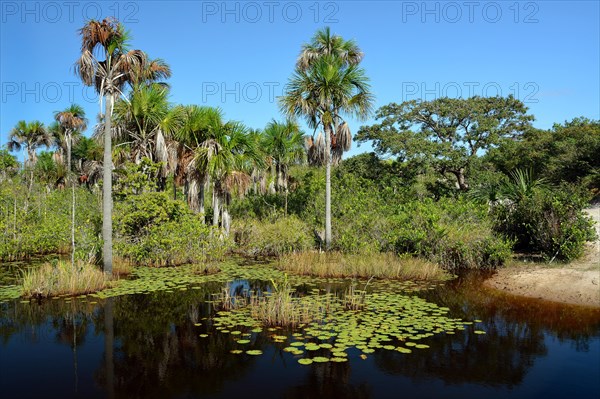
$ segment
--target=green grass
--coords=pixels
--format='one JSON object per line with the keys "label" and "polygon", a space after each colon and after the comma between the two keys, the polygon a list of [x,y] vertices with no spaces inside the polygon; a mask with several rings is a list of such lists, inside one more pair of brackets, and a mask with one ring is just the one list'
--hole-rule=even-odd
{"label": "green grass", "polygon": [[385,278],[389,279],[416,280],[446,280],[451,276],[437,265],[422,259],[410,257],[402,258],[390,253],[358,254],[344,254],[337,252],[322,253],[312,252],[305,252],[296,254],[291,254],[281,257],[276,266],[279,269],[302,275],[307,275],[323,277]]}
{"label": "green grass", "polygon": [[28,297],[48,297],[64,295],[77,295],[86,294],[102,290],[108,285],[109,279],[97,266],[82,262],[78,262],[73,266],[69,261],[59,261],[55,263],[45,263],[40,267],[26,271],[23,276],[23,296]]}

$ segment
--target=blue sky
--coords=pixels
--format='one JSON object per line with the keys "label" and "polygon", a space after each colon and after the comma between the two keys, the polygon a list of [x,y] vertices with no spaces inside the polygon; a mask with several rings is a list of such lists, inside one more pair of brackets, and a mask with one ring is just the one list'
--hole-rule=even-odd
{"label": "blue sky", "polygon": [[[77,31],[90,18],[100,19],[110,15],[118,17],[133,34],[132,47],[146,51],[153,58],[163,58],[173,69],[171,99],[173,103],[216,106],[224,110],[226,118],[241,121],[252,128],[262,128],[272,118],[281,119],[275,98],[282,93],[302,44],[310,39],[317,29],[329,25],[334,33],[356,41],[366,55],[363,62],[376,99],[375,107],[411,99],[431,100],[443,96],[456,97],[474,95],[514,95],[525,103],[536,118],[534,125],[541,128],[579,116],[600,119],[600,10],[598,1],[209,1],[112,1],[107,2],[51,1],[2,1],[0,21],[0,143],[5,145],[10,129],[20,120],[39,120],[50,124],[54,111],[63,109],[73,102],[83,105],[91,122],[99,111],[97,97],[91,88],[85,88],[73,73],[73,64],[79,55],[80,41]],[[349,120],[353,133],[362,125],[374,122],[372,118],[366,121]],[[369,145],[355,146],[348,155],[369,150]]]}

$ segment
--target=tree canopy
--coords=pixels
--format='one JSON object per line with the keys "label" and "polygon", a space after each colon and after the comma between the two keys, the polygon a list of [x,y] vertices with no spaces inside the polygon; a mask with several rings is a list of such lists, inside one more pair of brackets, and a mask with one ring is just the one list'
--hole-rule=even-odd
{"label": "tree canopy", "polygon": [[440,98],[430,101],[407,101],[400,104],[392,103],[382,107],[377,111],[376,118],[382,121],[370,126],[362,126],[354,139],[361,143],[372,141],[376,152],[380,155],[391,155],[407,161],[421,161],[429,163],[440,173],[445,176],[454,176],[457,186],[462,190],[467,190],[469,186],[467,179],[469,168],[474,159],[490,148],[498,145],[503,138],[519,136],[530,127],[533,116],[527,114],[527,107],[520,101],[511,96],[507,97],[480,97],[476,96],[465,99]]}

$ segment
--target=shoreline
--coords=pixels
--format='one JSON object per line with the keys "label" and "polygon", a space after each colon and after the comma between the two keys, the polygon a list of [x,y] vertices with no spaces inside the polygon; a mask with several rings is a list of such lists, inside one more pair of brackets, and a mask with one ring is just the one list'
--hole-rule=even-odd
{"label": "shoreline", "polygon": [[484,286],[515,295],[546,300],[560,303],[600,308],[600,205],[596,205],[585,210],[595,222],[598,235],[597,241],[588,243],[586,255],[581,259],[565,265],[559,264],[539,264],[517,263],[497,270],[495,274],[483,282]]}
{"label": "shoreline", "polygon": [[484,286],[514,295],[566,304],[600,308],[600,268],[591,269],[574,266],[551,267],[545,266],[528,266],[512,266],[500,269],[491,277],[484,281]]}

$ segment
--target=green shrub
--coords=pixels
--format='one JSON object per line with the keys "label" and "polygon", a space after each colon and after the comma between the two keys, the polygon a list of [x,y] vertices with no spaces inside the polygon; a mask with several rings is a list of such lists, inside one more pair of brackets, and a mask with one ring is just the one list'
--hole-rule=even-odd
{"label": "green shrub", "polygon": [[114,248],[116,255],[137,264],[161,266],[203,262],[208,260],[221,259],[230,247],[230,243],[228,239],[222,236],[220,230],[204,224],[201,219],[187,208],[186,204],[181,201],[171,199],[166,193],[142,193],[144,194],[127,196],[126,199],[116,204],[113,219],[115,234]]}
{"label": "green shrub", "polygon": [[[412,191],[378,186],[375,182],[363,178],[355,174],[336,169],[332,175],[332,244],[331,249],[346,254],[373,254],[381,252],[415,255],[436,263],[450,270],[461,268],[491,268],[501,265],[510,255],[511,243],[493,233],[487,206],[462,199],[442,198],[438,201],[424,197],[416,198]],[[298,216],[310,231],[323,235],[324,225],[325,184],[323,171],[319,169],[295,169],[296,177],[300,184],[289,195],[288,211]],[[271,223],[237,220],[234,230],[235,239],[239,246],[251,253],[276,253],[280,250],[265,250],[271,241],[276,242],[283,239],[285,231],[273,235],[267,231],[259,231],[258,227]],[[241,215],[267,218],[281,213],[280,203],[275,196],[246,198],[247,204],[236,206]]]}
{"label": "green shrub", "polygon": [[516,250],[542,254],[547,260],[557,259],[565,261],[571,261],[583,255],[586,241],[592,241],[595,236],[592,220],[582,212],[587,203],[587,199],[581,190],[568,186],[564,186],[558,189],[551,190],[547,189],[534,191],[529,195],[522,198],[517,201],[506,201],[500,202],[494,206],[493,210],[495,230],[514,240]]}
{"label": "green shrub", "polygon": [[[6,261],[28,259],[35,255],[54,253],[68,253],[71,249],[72,189],[56,190],[48,192],[46,188],[34,183],[29,196],[27,184],[16,179],[12,181],[5,181],[0,184],[0,229],[3,233],[0,237],[0,260]],[[85,189],[76,187],[75,228],[76,259],[87,260],[94,255],[100,246],[99,235],[101,223],[99,205],[97,197]]]}
{"label": "green shrub", "polygon": [[400,212],[391,218],[392,226],[388,234],[388,249],[400,253],[406,253],[418,255],[438,264],[448,270],[455,270],[463,268],[471,268],[490,269],[501,265],[511,256],[511,242],[493,234],[491,223],[487,216],[486,207],[464,200],[443,199],[436,202],[432,200],[414,201],[405,204],[399,207]]}
{"label": "green shrub", "polygon": [[288,253],[308,250],[314,246],[314,240],[307,224],[294,215],[277,219],[273,222],[269,221],[247,220],[249,219],[234,220],[232,228],[234,239],[239,248],[244,252],[251,255],[276,256]]}

